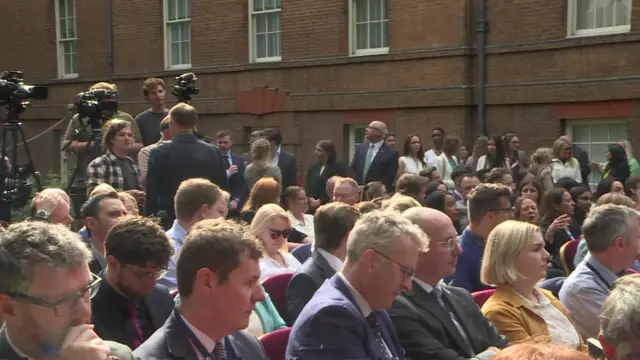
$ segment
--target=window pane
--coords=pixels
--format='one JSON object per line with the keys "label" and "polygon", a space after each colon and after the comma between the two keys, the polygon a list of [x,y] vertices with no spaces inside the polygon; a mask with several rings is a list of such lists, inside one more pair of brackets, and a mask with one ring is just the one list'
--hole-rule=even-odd
{"label": "window pane", "polygon": [[594,27],[595,18],[594,13],[595,15],[596,2],[597,0],[576,0],[576,29],[590,29]]}
{"label": "window pane", "polygon": [[367,6],[368,1],[366,0],[358,0],[354,2],[356,8],[356,12],[355,19],[356,23],[360,23],[368,21]]}
{"label": "window pane", "polygon": [[74,19],[75,15],[75,0],[66,0],[67,9],[66,12],[67,15],[66,16],[71,18],[72,16]]}
{"label": "window pane", "polygon": [[185,12],[187,18],[190,18],[191,14],[191,8],[190,6],[191,0],[184,0]]}
{"label": "window pane", "polygon": [[280,18],[280,14],[278,13],[271,13],[266,15],[267,17],[267,29],[266,27],[267,32],[276,32],[280,31],[280,23],[279,25]]}
{"label": "window pane", "polygon": [[272,57],[279,56],[278,52],[277,54],[278,48],[278,37],[276,33],[273,33],[266,35],[268,43],[267,44],[267,57]]}
{"label": "window pane", "polygon": [[76,37],[75,26],[75,19],[73,18],[68,18],[66,23],[67,27],[67,37],[70,38],[74,38]]}
{"label": "window pane", "polygon": [[67,31],[66,19],[64,18],[60,18],[59,23],[60,39],[64,39],[68,38]]}
{"label": "window pane", "polygon": [[72,74],[72,67],[71,58],[70,54],[65,54],[64,57],[64,66],[63,71],[64,75]]}
{"label": "window pane", "polygon": [[617,26],[624,25],[629,25],[629,12],[631,8],[631,0],[622,0],[617,2],[616,1],[615,16],[615,24],[613,24]]}
{"label": "window pane", "polygon": [[58,14],[60,19],[66,18],[66,1],[64,0],[59,0],[57,1],[58,9]]}
{"label": "window pane", "polygon": [[355,145],[359,144],[363,142],[364,142],[365,134],[365,128],[363,127],[358,127],[353,129],[354,139],[354,141]]}
{"label": "window pane", "polygon": [[181,47],[181,64],[190,64],[191,60],[190,59],[190,42],[182,42],[180,43]]}
{"label": "window pane", "polygon": [[598,162],[606,162],[606,154],[609,144],[603,144],[605,143],[601,144],[592,144],[590,147],[590,151],[589,158],[591,161]]}
{"label": "window pane", "polygon": [[383,21],[382,24],[382,40],[381,47],[385,48],[388,47],[388,36],[389,32],[388,27],[389,22],[387,21]]}
{"label": "window pane", "polygon": [[178,19],[183,19],[187,18],[187,13],[186,0],[177,0],[177,15]]}
{"label": "window pane", "polygon": [[186,40],[186,42],[190,41],[190,23],[188,22],[183,22],[181,23],[180,24],[180,41],[185,42]]}
{"label": "window pane", "polygon": [[167,0],[167,19],[170,20],[175,20],[176,18],[176,1],[179,1],[177,0]]}
{"label": "window pane", "polygon": [[175,43],[171,43],[171,62],[170,60],[171,65],[179,65],[180,63],[180,43],[176,42]]}
{"label": "window pane", "polygon": [[382,44],[382,23],[380,22],[373,22],[375,23],[370,23],[369,30],[370,28],[370,34],[369,32],[370,39],[369,48],[379,48],[383,47]]}
{"label": "window pane", "polygon": [[180,39],[180,24],[171,24],[169,25],[170,31],[169,30],[170,36],[170,43],[174,43],[179,41]]}
{"label": "window pane", "polygon": [[369,0],[369,21],[381,20],[382,18],[382,0]]}
{"label": "window pane", "polygon": [[618,141],[627,139],[628,135],[627,134],[627,125],[625,124],[612,124],[610,127],[610,141],[612,142],[616,142]]}
{"label": "window pane", "polygon": [[590,141],[589,126],[581,125],[577,125],[572,127],[572,137],[575,143],[587,143]]}
{"label": "window pane", "polygon": [[266,36],[265,34],[260,34],[256,35],[256,58],[263,58],[267,57],[267,52],[266,45],[267,41]]}
{"label": "window pane", "polygon": [[253,11],[260,11],[264,10],[263,0],[253,0]]}
{"label": "window pane", "polygon": [[366,23],[362,24],[357,24],[356,27],[356,49],[367,49],[369,48],[368,37],[368,25],[369,24]]}
{"label": "window pane", "polygon": [[255,30],[256,34],[261,34],[266,32],[267,30],[267,26],[266,21],[267,15],[265,14],[261,14],[263,15],[256,15],[255,18],[255,25],[256,23]]}
{"label": "window pane", "polygon": [[275,8],[276,2],[275,4],[275,0],[264,0],[264,7],[266,10],[270,10]]}
{"label": "window pane", "polygon": [[601,142],[608,143],[609,141],[609,125],[605,124],[597,124],[591,126],[591,142]]}

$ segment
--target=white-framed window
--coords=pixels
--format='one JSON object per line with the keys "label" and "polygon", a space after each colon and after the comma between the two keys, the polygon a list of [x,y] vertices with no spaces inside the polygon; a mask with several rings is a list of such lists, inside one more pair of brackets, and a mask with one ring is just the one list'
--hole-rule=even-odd
{"label": "white-framed window", "polygon": [[190,4],[191,0],[164,0],[165,36],[165,61],[167,69],[186,69],[191,67],[191,39],[190,20],[191,8]]}
{"label": "white-framed window", "polygon": [[255,62],[269,62],[281,60],[281,24],[282,0],[249,0],[250,26],[250,52],[251,60]]}
{"label": "white-framed window", "polygon": [[569,36],[585,36],[611,34],[629,32],[631,27],[632,0],[569,0],[568,13],[568,30]]}
{"label": "white-framed window", "polygon": [[361,144],[365,141],[365,133],[367,126],[365,125],[349,125],[349,138],[348,136],[349,142],[348,144],[349,148],[349,162],[354,158],[355,152],[356,147]]}
{"label": "white-framed window", "polygon": [[[606,158],[606,154],[608,146],[621,140],[627,139],[628,125],[626,119],[603,119],[601,120],[573,120],[567,122],[567,134],[572,138],[574,145],[578,146],[588,154],[590,162],[594,162],[600,164],[601,170],[605,168],[607,162]],[[602,178],[602,174],[597,172],[592,171],[589,177],[589,184],[595,187]]]}
{"label": "white-framed window", "polygon": [[58,78],[74,78],[78,76],[77,59],[77,41],[75,0],[56,0],[55,10],[56,18],[57,47],[58,63]]}
{"label": "white-framed window", "polygon": [[388,53],[389,49],[388,41],[389,35],[389,31],[388,0],[349,0],[349,36],[351,52],[352,55],[371,55]]}

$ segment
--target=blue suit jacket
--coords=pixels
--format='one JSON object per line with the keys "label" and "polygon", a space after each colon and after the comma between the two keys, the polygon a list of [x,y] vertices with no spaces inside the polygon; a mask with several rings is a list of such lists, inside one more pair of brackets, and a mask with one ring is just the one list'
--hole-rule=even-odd
{"label": "blue suit jacket", "polygon": [[363,185],[372,181],[380,181],[385,185],[388,191],[392,191],[398,168],[398,152],[392,148],[383,143],[370,164],[366,178],[364,175],[364,167],[367,153],[371,142],[366,141],[357,147],[351,163],[351,168],[355,174],[355,179],[358,184]]}
{"label": "blue suit jacket", "polygon": [[[338,359],[342,360],[385,359],[376,344],[374,334],[356,303],[345,282],[336,274],[324,283],[304,308],[295,322],[291,331],[285,359],[292,360],[296,359],[313,360],[331,360]],[[383,338],[393,357],[399,359],[404,359],[404,353],[389,317],[385,311],[376,311]]]}
{"label": "blue suit jacket", "polygon": [[233,175],[229,178],[229,191],[232,200],[234,199],[238,199],[238,209],[241,209],[248,196],[249,190],[247,186],[246,182],[244,178],[245,165],[245,161],[243,157],[235,154],[231,153],[232,165],[236,165],[238,168],[238,172]]}

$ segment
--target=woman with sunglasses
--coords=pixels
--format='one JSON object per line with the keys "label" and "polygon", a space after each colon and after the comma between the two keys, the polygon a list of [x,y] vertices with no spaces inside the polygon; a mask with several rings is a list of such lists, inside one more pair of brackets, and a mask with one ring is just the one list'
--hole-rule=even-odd
{"label": "woman with sunglasses", "polygon": [[266,204],[257,211],[251,223],[250,230],[260,241],[263,249],[263,256],[260,262],[260,266],[261,274],[260,281],[263,281],[272,276],[284,273],[293,273],[302,265],[295,257],[288,252],[288,246],[287,239],[292,230],[291,222],[286,211],[276,204]]}

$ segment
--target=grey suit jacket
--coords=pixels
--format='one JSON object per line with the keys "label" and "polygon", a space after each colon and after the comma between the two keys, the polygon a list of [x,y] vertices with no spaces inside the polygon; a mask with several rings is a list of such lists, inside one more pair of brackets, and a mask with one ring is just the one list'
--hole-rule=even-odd
{"label": "grey suit jacket", "polygon": [[[20,357],[15,351],[9,342],[7,335],[6,325],[0,329],[0,360],[24,360],[24,358]],[[133,354],[129,347],[121,344],[110,341],[104,341],[110,347],[111,351],[111,355],[117,359],[122,360],[134,360]]]}
{"label": "grey suit jacket", "polygon": [[[193,347],[190,343],[186,335],[181,330],[176,321],[176,311],[174,311],[161,328],[157,330],[154,334],[135,350],[133,354],[137,360],[176,360],[180,359],[189,360],[198,360],[198,357]],[[241,330],[233,333],[225,338],[225,345],[231,345],[231,349],[227,348],[227,353],[231,350],[234,354],[234,358],[228,356],[228,360],[268,360],[262,345],[255,337],[245,330]]]}

